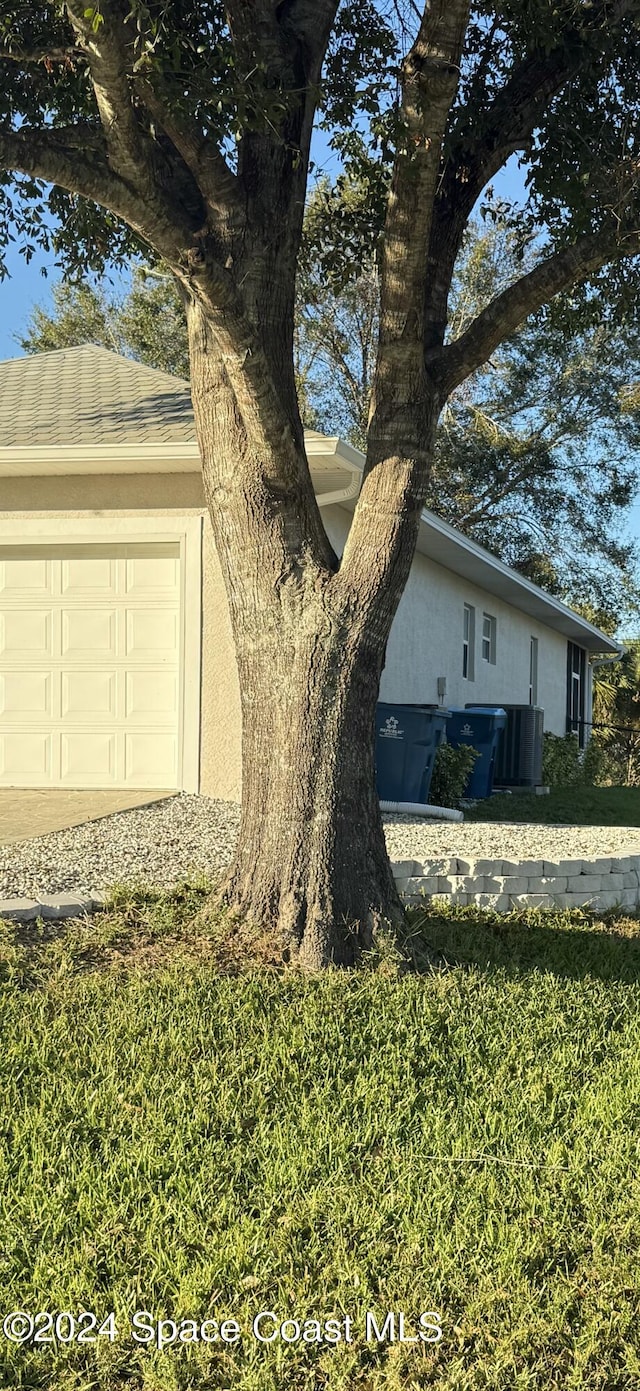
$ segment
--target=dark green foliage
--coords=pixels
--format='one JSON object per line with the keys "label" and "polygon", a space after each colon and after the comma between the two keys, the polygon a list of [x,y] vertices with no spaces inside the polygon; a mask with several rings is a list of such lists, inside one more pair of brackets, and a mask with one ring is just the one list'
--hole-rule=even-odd
{"label": "dark green foliage", "polygon": [[440,744],[436,752],[430,789],[429,800],[435,806],[458,809],[475,762],[479,755],[474,748],[464,745],[455,748],[447,743]]}
{"label": "dark green foliage", "polygon": [[568,733],[564,736],[559,736],[547,731],[544,735],[542,774],[543,782],[552,787],[566,787],[580,782],[579,748],[578,739],[574,734]]}
{"label": "dark green foliage", "polygon": [[[631,133],[639,126],[640,52],[634,6],[623,23],[609,24],[607,6],[576,7],[573,0],[551,7],[547,0],[514,4],[492,12],[482,5],[472,8],[463,57],[460,88],[450,114],[444,159],[459,158],[486,134],[491,105],[519,63],[551,56],[557,68],[576,69],[573,79],[540,116],[534,139],[528,141],[529,203],[517,220],[523,229],[545,229],[550,240],[560,245],[586,229],[629,217],[637,189],[626,190],[624,174],[634,157]],[[276,126],[286,100],[270,72],[257,35],[243,47],[233,46],[223,0],[152,0],[145,5],[133,0],[138,70],[161,80],[164,101],[171,112],[196,119],[205,135],[220,142],[234,165],[245,135]],[[352,217],[352,246],[360,256],[374,245],[384,216],[384,187],[395,147],[403,141],[396,114],[399,66],[416,25],[416,6],[396,0],[341,5],[332,34],[319,92],[320,117],[347,173],[369,182],[373,196]],[[34,245],[53,246],[71,268],[98,268],[106,259],[122,260],[141,247],[137,235],[104,211],[63,190],[19,175],[6,178],[0,193],[4,246],[16,228],[26,254]],[[66,127],[80,121],[97,134],[99,125],[85,59],[72,53],[66,61],[43,61],[23,69],[0,58],[0,126]],[[0,16],[0,43],[14,52],[72,48],[72,37],[59,0],[43,0],[30,7],[6,0]],[[609,283],[635,303],[638,279],[624,262]],[[325,265],[336,266],[330,237],[324,244]],[[344,246],[344,223],[335,223],[336,245]]]}
{"label": "dark green foliage", "polygon": [[594,670],[593,701],[594,739],[602,750],[604,775],[603,780],[613,783],[625,783],[637,788],[640,783],[640,639],[628,637],[625,641],[625,652],[618,663],[597,665]]}

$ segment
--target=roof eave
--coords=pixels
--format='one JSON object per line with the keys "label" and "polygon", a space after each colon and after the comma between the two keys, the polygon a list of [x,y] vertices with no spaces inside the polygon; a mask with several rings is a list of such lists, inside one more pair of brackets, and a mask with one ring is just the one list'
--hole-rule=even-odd
{"label": "roof eave", "polygon": [[[588,652],[620,655],[624,650],[623,645],[610,638],[561,602],[520,575],[442,519],[425,509],[422,514],[419,550],[437,563],[493,594],[587,648]],[[134,443],[0,448],[0,476],[60,476],[70,474],[92,474],[100,464],[113,473],[142,472],[194,472],[200,468],[200,453],[197,441],[159,442]],[[306,450],[312,469],[314,459],[324,458],[353,476],[362,473],[365,461],[362,453],[339,437],[319,437],[311,435],[306,441]],[[356,501],[345,501],[343,505],[353,510]],[[426,533],[432,540],[428,547],[425,541]]]}

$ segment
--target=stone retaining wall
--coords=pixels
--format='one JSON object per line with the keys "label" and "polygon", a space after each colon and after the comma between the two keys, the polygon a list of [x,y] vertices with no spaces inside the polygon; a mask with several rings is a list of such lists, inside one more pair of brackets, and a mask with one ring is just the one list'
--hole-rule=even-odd
{"label": "stone retaining wall", "polygon": [[[506,912],[521,908],[566,908],[589,907],[597,911],[617,907],[633,909],[640,906],[640,850],[620,857],[550,861],[529,859],[517,861],[444,857],[423,862],[412,860],[394,862],[392,866],[398,889],[407,904],[415,906],[424,903],[425,898],[443,898],[449,902]],[[105,901],[103,894],[93,891],[88,895],[73,893],[42,897],[37,901],[21,898],[0,901],[0,920],[32,921],[38,918],[59,919],[91,913],[102,907]]]}
{"label": "stone retaining wall", "polygon": [[422,863],[415,861],[394,862],[393,871],[400,894],[408,904],[419,905],[426,898],[445,898],[448,902],[508,912],[520,908],[571,908],[587,906],[599,910],[616,907],[634,908],[640,905],[640,847],[637,852],[617,858],[546,860],[501,860],[449,858],[435,859]]}

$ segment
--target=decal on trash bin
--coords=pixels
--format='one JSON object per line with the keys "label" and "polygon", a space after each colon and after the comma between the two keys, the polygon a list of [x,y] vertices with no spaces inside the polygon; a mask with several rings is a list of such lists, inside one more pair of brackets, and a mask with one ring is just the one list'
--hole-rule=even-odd
{"label": "decal on trash bin", "polygon": [[399,722],[395,717],[391,716],[386,719],[384,726],[379,729],[379,736],[383,738],[404,738],[404,730],[399,727]]}
{"label": "decal on trash bin", "polygon": [[461,727],[460,731],[460,735],[468,737],[473,735],[473,730],[471,726],[466,722],[465,725]]}

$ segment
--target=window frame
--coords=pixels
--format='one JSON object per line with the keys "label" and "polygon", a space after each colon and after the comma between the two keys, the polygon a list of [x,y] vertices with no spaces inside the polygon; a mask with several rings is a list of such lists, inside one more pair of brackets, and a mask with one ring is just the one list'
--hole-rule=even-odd
{"label": "window frame", "polygon": [[587,650],[570,640],[567,645],[567,732],[577,733],[580,750],[584,748],[587,742],[585,721],[587,676]]}
{"label": "window frame", "polygon": [[[490,665],[496,665],[497,639],[497,620],[496,616],[491,614],[487,611],[483,611],[482,628],[481,651],[482,659]],[[488,634],[485,630],[488,623]],[[485,643],[487,646],[487,651],[485,651]]]}
{"label": "window frame", "polygon": [[463,606],[463,648],[462,671],[463,679],[474,682],[475,676],[475,606],[465,602]]}
{"label": "window frame", "polygon": [[538,638],[534,635],[530,635],[530,640],[529,663],[529,705],[533,706],[537,706],[538,702],[538,668],[539,646]]}

